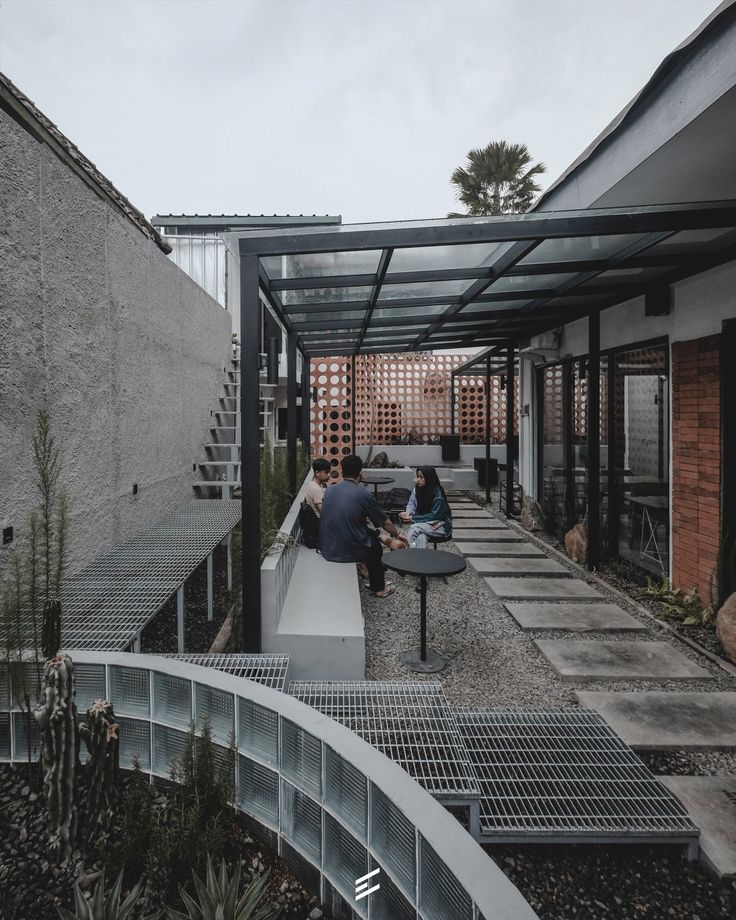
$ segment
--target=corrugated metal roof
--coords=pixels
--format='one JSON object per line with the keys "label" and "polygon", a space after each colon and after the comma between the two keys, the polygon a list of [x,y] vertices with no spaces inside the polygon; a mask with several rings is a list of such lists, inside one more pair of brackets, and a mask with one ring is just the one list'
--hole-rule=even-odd
{"label": "corrugated metal roof", "polygon": [[171,252],[170,246],[140,212],[61,131],[7,76],[0,72],[0,104],[4,108],[38,140],[45,143],[77,172],[83,180],[99,194],[110,202],[167,254]]}

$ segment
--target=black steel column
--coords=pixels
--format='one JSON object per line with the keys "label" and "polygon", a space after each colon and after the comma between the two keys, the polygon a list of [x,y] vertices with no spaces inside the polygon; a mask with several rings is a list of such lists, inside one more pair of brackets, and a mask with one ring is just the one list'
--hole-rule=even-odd
{"label": "black steel column", "polygon": [[296,396],[296,357],[297,345],[296,334],[290,330],[287,335],[287,456],[289,487],[290,501],[294,500],[297,490],[297,465],[296,442],[297,413]]}
{"label": "black steel column", "polygon": [[450,377],[450,433],[455,435],[455,376],[451,374]]}
{"label": "black steel column", "polygon": [[257,256],[244,256],[241,260],[240,272],[241,378],[240,395],[241,429],[241,499],[242,507],[241,530],[241,570],[242,630],[244,652],[261,652],[261,582],[260,577],[261,555],[260,434],[260,367],[259,358],[261,338],[261,306],[259,298],[259,273]]}
{"label": "black steel column", "polygon": [[310,423],[311,415],[310,398],[311,394],[310,385],[310,359],[306,355],[302,355],[301,392],[301,418],[302,444],[303,450],[308,459],[311,457],[311,427]]}
{"label": "black steel column", "polygon": [[574,372],[572,362],[566,359],[562,365],[562,445],[564,489],[562,513],[563,517],[563,530],[565,534],[576,522],[576,501],[575,454],[573,438],[574,422]]}
{"label": "black steel column", "polygon": [[588,332],[589,336],[588,353],[587,408],[587,456],[588,516],[587,556],[586,562],[589,569],[598,567],[600,555],[600,314],[595,310],[588,315]]}
{"label": "black steel column", "polygon": [[490,423],[491,403],[491,360],[489,354],[486,360],[485,404],[485,503],[490,505],[490,493],[491,489],[490,480],[490,431],[491,427]]}
{"label": "black steel column", "polygon": [[514,486],[514,447],[513,443],[514,433],[514,393],[515,389],[514,366],[514,346],[509,346],[507,352],[506,383],[506,465],[507,469],[506,482],[506,515],[511,516],[513,512]]}
{"label": "black steel column", "polygon": [[352,445],[351,450],[352,454],[356,454],[356,357],[353,353],[351,360],[350,387],[350,406],[351,428],[351,439]]}

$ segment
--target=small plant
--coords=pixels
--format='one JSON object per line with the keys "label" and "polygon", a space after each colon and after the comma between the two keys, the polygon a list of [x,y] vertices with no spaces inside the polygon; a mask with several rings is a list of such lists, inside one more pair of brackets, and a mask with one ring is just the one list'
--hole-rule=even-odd
{"label": "small plant", "polygon": [[133,772],[124,792],[122,807],[122,826],[115,850],[116,865],[123,867],[125,882],[132,882],[141,877],[146,865],[146,857],[151,845],[153,833],[153,810],[155,795],[152,786],[141,768],[139,758],[136,754],[133,759]]}
{"label": "small plant", "polygon": [[78,883],[75,887],[74,891],[75,899],[75,912],[62,908],[56,908],[62,920],[128,920],[131,916],[136,905],[141,887],[139,883],[131,890],[124,901],[120,904],[123,872],[119,873],[116,881],[111,891],[105,897],[105,877],[103,873],[98,881],[92,898],[87,901]]}
{"label": "small plant", "polygon": [[79,730],[81,736],[84,740],[90,755],[86,770],[88,778],[85,837],[87,844],[94,842],[99,846],[105,842],[114,815],[117,798],[119,767],[119,747],[118,726],[111,703],[106,700],[98,700],[87,710],[86,721],[80,725]]}
{"label": "small plant", "polygon": [[63,862],[71,855],[75,839],[77,820],[77,807],[75,801],[75,787],[79,755],[79,739],[76,720],[76,707],[74,701],[74,670],[71,658],[65,654],[49,660],[45,665],[40,704],[33,713],[41,733],[41,761],[43,772],[45,798],[51,847]]}
{"label": "small plant", "polygon": [[677,620],[683,626],[709,626],[714,622],[715,616],[712,607],[704,607],[696,588],[687,593],[673,586],[666,576],[661,583],[656,583],[647,578],[647,586],[636,593],[638,597],[645,598],[658,602],[660,606],[660,614],[663,618]]}
{"label": "small plant", "polygon": [[238,894],[240,886],[241,867],[239,862],[230,878],[224,858],[220,864],[219,876],[215,874],[210,856],[207,855],[206,885],[195,872],[193,876],[198,902],[180,887],[180,894],[187,912],[186,914],[171,908],[166,908],[167,920],[275,920],[281,914],[281,909],[270,904],[262,904],[268,879],[268,872],[251,882],[238,901]]}

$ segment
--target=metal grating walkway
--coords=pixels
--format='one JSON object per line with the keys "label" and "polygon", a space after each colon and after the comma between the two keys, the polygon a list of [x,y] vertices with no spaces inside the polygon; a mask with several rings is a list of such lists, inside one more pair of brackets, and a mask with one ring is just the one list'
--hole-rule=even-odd
{"label": "metal grating walkway", "polygon": [[478,800],[480,790],[464,743],[440,683],[436,682],[413,683],[391,682],[295,681],[290,683],[290,694],[347,727],[400,765],[431,794],[444,802]]}
{"label": "metal grating walkway", "polygon": [[234,676],[248,679],[280,691],[284,690],[290,658],[289,654],[263,654],[235,653],[213,654],[183,653],[181,654],[166,654],[158,657],[178,659],[194,665],[214,668]]}
{"label": "metal grating walkway", "polygon": [[577,709],[453,711],[481,786],[480,813],[481,842],[642,842],[667,842],[690,843],[697,840],[699,832],[675,797],[659,782],[596,711]]}
{"label": "metal grating walkway", "polygon": [[151,526],[132,540],[102,555],[83,571],[67,580],[62,587],[62,643],[64,647],[100,651],[121,651],[129,647],[146,624],[227,535],[240,520],[242,506],[238,500],[196,500]]}

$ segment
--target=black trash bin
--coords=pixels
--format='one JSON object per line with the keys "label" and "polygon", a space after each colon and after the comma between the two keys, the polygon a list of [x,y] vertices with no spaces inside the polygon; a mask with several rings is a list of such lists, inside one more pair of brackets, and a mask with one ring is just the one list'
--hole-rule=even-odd
{"label": "black trash bin", "polygon": [[439,441],[441,448],[443,461],[459,461],[460,457],[460,436],[455,434],[439,435]]}
{"label": "black trash bin", "polygon": [[[479,488],[486,488],[486,459],[484,458],[474,458],[474,466],[478,474],[478,484]],[[488,462],[489,486],[492,487],[496,485],[498,481],[498,462],[496,458],[491,458]]]}

